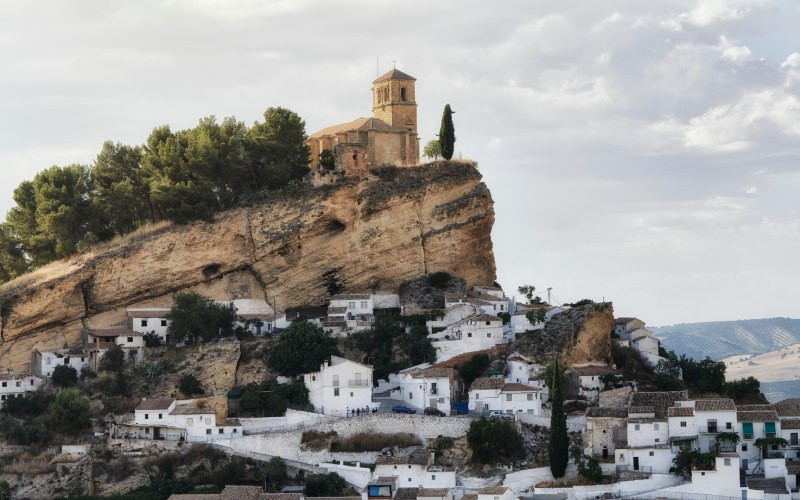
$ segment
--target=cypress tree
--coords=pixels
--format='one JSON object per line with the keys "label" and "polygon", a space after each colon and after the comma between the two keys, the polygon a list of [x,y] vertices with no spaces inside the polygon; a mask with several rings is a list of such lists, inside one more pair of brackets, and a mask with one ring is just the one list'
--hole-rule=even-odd
{"label": "cypress tree", "polygon": [[441,154],[446,160],[450,160],[452,158],[454,151],[454,144],[456,140],[452,118],[452,111],[449,104],[446,104],[443,113],[439,136],[439,140],[441,147]]}
{"label": "cypress tree", "polygon": [[552,409],[551,414],[551,421],[549,445],[549,458],[552,475],[557,479],[564,476],[569,458],[569,443],[566,424],[566,417],[563,404],[563,397],[561,387],[561,370],[559,364],[558,355],[555,356],[550,391],[550,396]]}

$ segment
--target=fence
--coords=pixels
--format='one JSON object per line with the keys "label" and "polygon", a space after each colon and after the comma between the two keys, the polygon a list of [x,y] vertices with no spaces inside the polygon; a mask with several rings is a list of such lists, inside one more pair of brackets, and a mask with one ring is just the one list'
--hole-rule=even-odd
{"label": "fence", "polygon": [[709,494],[691,493],[671,492],[661,490],[663,491],[657,491],[645,493],[640,493],[628,495],[623,495],[618,498],[627,499],[648,499],[681,500],[741,500],[741,497],[722,496]]}

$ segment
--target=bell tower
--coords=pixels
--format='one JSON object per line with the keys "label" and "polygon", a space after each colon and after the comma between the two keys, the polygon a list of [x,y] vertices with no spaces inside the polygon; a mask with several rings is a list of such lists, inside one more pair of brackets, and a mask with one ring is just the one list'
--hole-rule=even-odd
{"label": "bell tower", "polygon": [[416,136],[417,132],[417,105],[415,101],[415,78],[396,69],[395,68],[373,81],[373,116],[396,128],[402,129]]}

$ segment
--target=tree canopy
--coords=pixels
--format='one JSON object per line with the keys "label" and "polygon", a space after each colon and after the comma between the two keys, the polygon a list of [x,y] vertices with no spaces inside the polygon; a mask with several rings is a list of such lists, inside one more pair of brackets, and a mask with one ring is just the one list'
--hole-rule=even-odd
{"label": "tree canopy", "polygon": [[323,362],[338,352],[336,340],[327,335],[320,327],[306,321],[295,321],[281,333],[278,343],[273,349],[269,358],[269,366],[280,374],[286,376],[295,376],[319,370]]}
{"label": "tree canopy", "polygon": [[249,194],[282,188],[291,181],[301,179],[308,171],[310,151],[306,144],[305,122],[295,113],[285,108],[276,107],[265,110],[263,122],[256,122],[250,127],[232,117],[219,121],[213,116],[202,118],[194,128],[173,132],[167,125],[154,128],[144,144],[133,146],[107,141],[102,146],[92,165],[53,166],[37,173],[33,180],[25,180],[14,190],[13,199],[15,203],[0,226],[0,283],[54,260],[72,255],[95,243],[128,233],[149,223],[167,220],[183,223],[199,219],[210,219],[215,212],[233,207]]}
{"label": "tree canopy", "polygon": [[500,419],[487,419],[483,417],[472,422],[467,433],[467,441],[470,448],[473,452],[473,459],[483,464],[494,464],[498,463],[511,464],[525,457],[526,453],[523,444],[523,440],[511,421]]}
{"label": "tree canopy", "polygon": [[172,344],[182,342],[187,338],[194,343],[198,340],[207,341],[218,336],[229,336],[233,334],[233,326],[235,319],[235,309],[232,303],[226,305],[220,304],[209,298],[195,292],[179,292],[174,296],[173,305],[167,315],[168,322],[167,333]]}
{"label": "tree canopy", "polygon": [[57,365],[53,371],[51,379],[54,385],[58,387],[71,387],[78,381],[78,375],[76,369],[67,365]]}
{"label": "tree canopy", "polygon": [[442,157],[442,149],[440,141],[435,139],[426,143],[423,149],[423,156],[432,160]]}
{"label": "tree canopy", "polygon": [[49,405],[45,416],[45,420],[49,427],[55,431],[67,434],[77,434],[88,428],[90,413],[90,404],[88,399],[80,395],[79,392],[73,389],[63,389],[57,393],[56,397]]}
{"label": "tree canopy", "polygon": [[452,111],[450,105],[446,103],[443,113],[439,136],[439,140],[441,148],[441,153],[442,157],[449,161],[452,157],[454,152],[454,144],[456,140],[452,116]]}

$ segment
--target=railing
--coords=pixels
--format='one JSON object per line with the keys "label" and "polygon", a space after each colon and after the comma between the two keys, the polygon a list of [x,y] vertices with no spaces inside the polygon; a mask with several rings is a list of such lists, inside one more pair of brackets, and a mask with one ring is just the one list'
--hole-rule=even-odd
{"label": "railing", "polygon": [[[722,432],[722,431],[723,430],[718,427],[714,426],[704,427],[699,427],[698,430],[699,433],[712,434],[716,434]],[[732,430],[729,432],[733,432]]]}
{"label": "railing", "polygon": [[364,379],[358,379],[354,380],[348,380],[348,385],[351,387],[365,387],[369,385],[369,381]]}

